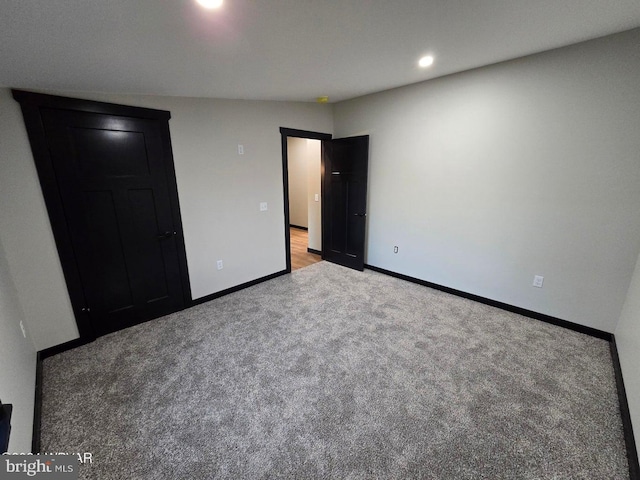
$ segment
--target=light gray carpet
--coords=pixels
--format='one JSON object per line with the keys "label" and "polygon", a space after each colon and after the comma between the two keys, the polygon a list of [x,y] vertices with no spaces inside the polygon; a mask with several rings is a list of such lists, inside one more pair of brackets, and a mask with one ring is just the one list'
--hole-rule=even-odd
{"label": "light gray carpet", "polygon": [[608,342],[369,271],[361,273],[323,262],[223,298],[98,339],[93,343],[44,360],[43,377],[42,451],[93,452],[96,463],[81,468],[81,478],[102,479],[426,478],[437,479],[628,479],[626,454]]}

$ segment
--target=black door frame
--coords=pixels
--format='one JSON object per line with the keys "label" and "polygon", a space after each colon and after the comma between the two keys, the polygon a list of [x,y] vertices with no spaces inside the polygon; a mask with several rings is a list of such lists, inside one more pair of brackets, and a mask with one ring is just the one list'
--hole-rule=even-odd
{"label": "black door frame", "polygon": [[[290,221],[289,206],[288,158],[287,138],[292,137],[319,140],[323,141],[332,139],[332,135],[323,133],[280,127],[282,150],[283,189],[284,201],[285,239],[286,265],[286,273],[291,273],[291,245],[289,225]],[[321,208],[323,213],[322,220],[322,227],[324,230],[324,208],[323,204],[324,200],[324,176],[325,172],[324,165],[324,153],[321,151]],[[324,260],[324,243],[323,241],[322,252],[322,257]]]}
{"label": "black door frame", "polygon": [[91,324],[86,307],[80,274],[67,225],[62,201],[58,189],[53,162],[48,149],[44,127],[41,118],[40,109],[58,109],[154,120],[159,122],[171,207],[171,214],[175,228],[184,307],[190,306],[192,302],[183,232],[168,121],[171,117],[170,112],[159,110],[42,94],[12,89],[13,98],[20,103],[31,147],[56,244],[81,340],[91,341],[97,337]]}

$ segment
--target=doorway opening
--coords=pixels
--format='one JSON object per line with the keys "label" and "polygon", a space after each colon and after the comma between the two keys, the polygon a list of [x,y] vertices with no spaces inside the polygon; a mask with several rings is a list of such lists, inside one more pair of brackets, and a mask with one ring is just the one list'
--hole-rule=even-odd
{"label": "doorway opening", "polygon": [[289,196],[289,222],[291,243],[290,248],[292,271],[305,267],[322,260],[321,192],[321,140],[293,137],[287,137]]}
{"label": "doorway opening", "polygon": [[[331,135],[283,128],[280,127],[283,164],[283,188],[284,204],[286,272],[292,272],[291,235],[292,214],[290,206],[289,168],[295,169],[289,154],[289,149],[294,149],[295,142],[289,142],[289,137],[320,140],[320,194],[318,198],[321,213],[320,250],[322,259],[356,270],[363,271],[365,249],[369,135],[364,135],[335,139]],[[315,201],[316,190],[312,189],[306,193]],[[310,151],[318,147],[311,143]],[[309,253],[309,243],[306,249]]]}
{"label": "doorway opening", "polygon": [[331,139],[331,135],[313,132],[281,128],[283,165],[284,207],[285,211],[286,265],[288,272],[322,261],[322,195],[323,171],[322,140]]}

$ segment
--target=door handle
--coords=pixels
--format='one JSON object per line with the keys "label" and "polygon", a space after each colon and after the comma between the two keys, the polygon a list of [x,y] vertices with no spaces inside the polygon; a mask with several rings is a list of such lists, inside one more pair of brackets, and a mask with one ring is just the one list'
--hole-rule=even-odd
{"label": "door handle", "polygon": [[164,233],[157,235],[157,239],[160,240],[171,238],[172,236],[177,235],[177,232],[166,231]]}
{"label": "door handle", "polygon": [[366,217],[366,213],[355,213],[354,216],[365,217]]}

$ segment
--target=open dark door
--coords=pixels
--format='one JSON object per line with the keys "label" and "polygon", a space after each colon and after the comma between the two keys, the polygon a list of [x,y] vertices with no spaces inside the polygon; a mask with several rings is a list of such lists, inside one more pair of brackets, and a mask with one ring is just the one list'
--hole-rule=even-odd
{"label": "open dark door", "polygon": [[14,96],[21,104],[70,295],[82,338],[95,337],[182,309],[190,301],[182,232],[168,128],[169,112],[90,102],[14,91]]}
{"label": "open dark door", "polygon": [[362,271],[364,267],[368,157],[369,135],[323,141],[324,172],[323,215],[323,258],[328,261]]}

